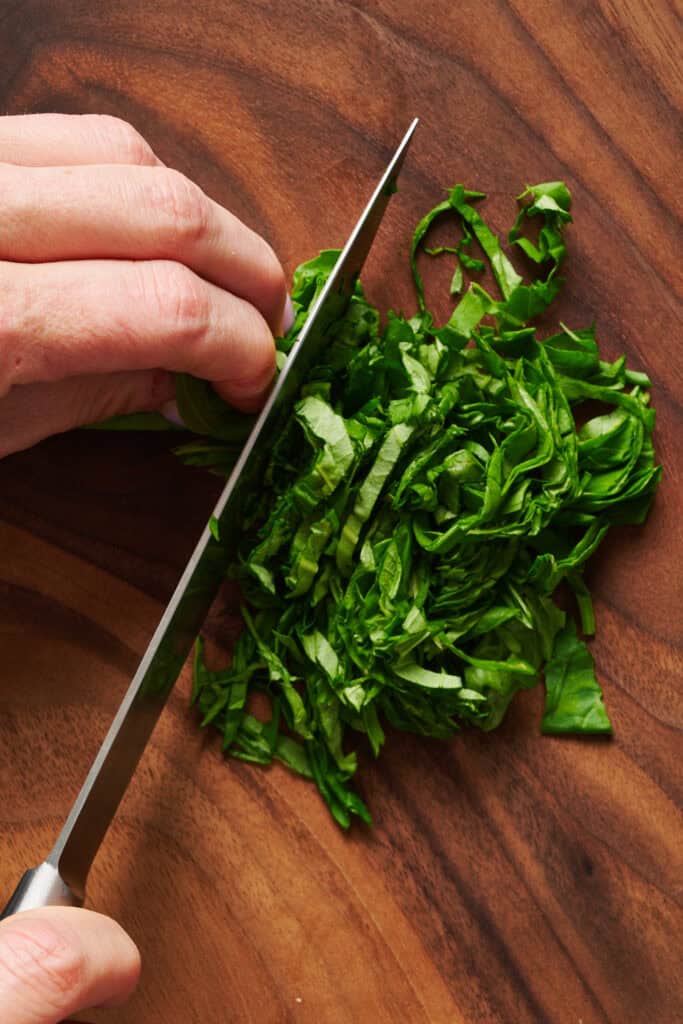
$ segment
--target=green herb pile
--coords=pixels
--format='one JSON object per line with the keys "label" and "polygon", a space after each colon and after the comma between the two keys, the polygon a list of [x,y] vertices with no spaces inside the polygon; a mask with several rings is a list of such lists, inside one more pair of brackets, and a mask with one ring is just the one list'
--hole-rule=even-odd
{"label": "green herb pile", "polygon": [[[311,373],[247,510],[238,563],[229,569],[242,588],[244,625],[229,668],[210,672],[197,642],[193,698],[204,718],[222,733],[224,749],[236,757],[265,764],[276,758],[315,782],[338,824],[347,828],[353,813],[370,822],[368,809],[350,785],[358,766],[353,733],[364,733],[375,756],[382,750],[385,725],[445,740],[465,724],[488,730],[498,727],[516,691],[536,686],[544,672],[547,697],[542,729],[548,733],[607,733],[611,729],[588,650],[571,618],[552,599],[562,580],[574,593],[583,635],[593,634],[596,623],[582,568],[612,525],[643,522],[660,476],[651,441],[654,420],[646,375],[627,369],[623,357],[610,364],[600,359],[593,329],[561,329],[540,342],[531,323],[559,294],[571,195],[562,182],[529,187],[520,198],[520,214],[508,237],[538,269],[538,279],[525,283],[475,208],[483,195],[458,186],[417,225],[410,253],[419,309],[409,320],[389,312],[385,328],[359,285],[345,317],[332,332],[326,362]],[[214,438],[189,444],[181,452],[191,462],[228,470],[246,424],[186,379],[179,390],[180,411],[189,425]],[[437,328],[427,308],[415,258],[433,222],[447,215],[453,223],[456,245],[425,251],[452,254],[456,265],[450,292],[459,297],[448,323]],[[291,332],[277,343],[284,360],[338,254],[328,250],[295,271],[292,294],[297,316]],[[273,717],[264,723],[246,709],[253,690],[269,695]],[[464,279],[483,270],[488,262],[501,295],[495,298],[474,281],[464,289]]]}

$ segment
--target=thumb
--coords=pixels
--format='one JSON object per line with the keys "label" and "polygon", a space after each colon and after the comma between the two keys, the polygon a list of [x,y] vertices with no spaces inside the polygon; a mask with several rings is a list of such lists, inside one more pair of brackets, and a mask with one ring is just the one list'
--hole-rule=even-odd
{"label": "thumb", "polygon": [[2,1010],[2,1024],[56,1024],[78,1011],[103,1005],[114,1005],[125,1000],[136,987],[140,969],[139,953],[133,942],[114,920],[87,910],[54,907],[17,914],[0,923],[0,1006]]}
{"label": "thumb", "polygon": [[102,421],[114,415],[158,410],[175,395],[173,376],[165,371],[148,370],[73,377],[50,383],[36,383],[14,386],[0,401],[0,458],[24,449],[53,434]]}

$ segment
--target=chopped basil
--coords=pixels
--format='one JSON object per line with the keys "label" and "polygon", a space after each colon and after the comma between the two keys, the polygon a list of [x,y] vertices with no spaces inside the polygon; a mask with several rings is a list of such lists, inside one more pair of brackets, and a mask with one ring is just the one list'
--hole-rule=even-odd
{"label": "chopped basil", "polygon": [[[573,593],[584,634],[593,634],[596,623],[582,568],[612,524],[643,522],[661,474],[654,457],[647,376],[627,369],[623,357],[610,364],[601,360],[593,328],[577,330],[562,325],[542,342],[529,322],[549,307],[563,283],[557,274],[566,254],[564,229],[571,220],[569,191],[561,181],[528,187],[508,240],[536,266],[539,277],[525,282],[475,207],[483,195],[458,185],[416,227],[410,255],[419,311],[410,319],[391,313],[383,330],[359,283],[348,310],[332,334],[324,364],[316,367],[272,452],[263,480],[250,499],[233,574],[242,586],[245,624],[228,669],[209,672],[198,640],[193,697],[204,719],[222,732],[229,753],[260,764],[278,759],[316,783],[338,824],[347,827],[353,814],[370,821],[366,807],[350,785],[358,766],[352,734],[365,733],[376,756],[384,741],[383,725],[445,739],[465,724],[489,731],[500,723],[517,690],[536,686],[544,670],[547,696],[543,732],[605,733],[611,729],[587,647],[553,597],[564,579]],[[180,450],[186,460],[227,472],[248,424],[201,385],[182,380],[180,406],[189,425],[207,436]],[[425,252],[455,258],[451,292],[460,297],[447,323],[438,328],[427,308],[416,258],[435,220],[453,220],[460,240]],[[278,345],[283,361],[338,255],[330,249],[295,271],[293,287],[295,326]],[[263,724],[246,710],[252,689],[271,697],[272,719]],[[489,265],[500,296],[465,278],[485,265]],[[534,221],[538,227],[533,242],[524,229]],[[466,251],[478,244],[484,261]]]}

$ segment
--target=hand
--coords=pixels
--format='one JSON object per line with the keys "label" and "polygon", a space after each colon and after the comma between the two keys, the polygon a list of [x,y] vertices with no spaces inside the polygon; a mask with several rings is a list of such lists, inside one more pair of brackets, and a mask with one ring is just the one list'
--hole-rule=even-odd
{"label": "hand", "polygon": [[95,1007],[120,1005],[128,998],[136,986],[140,970],[139,954],[133,942],[113,920],[89,911],[56,907],[24,912],[0,922],[0,1003],[2,1024],[58,1024],[73,1014]]}
{"label": "hand", "polygon": [[159,409],[174,396],[172,371],[185,371],[211,381],[224,398],[245,411],[256,410],[267,393],[275,368],[274,332],[282,332],[287,292],[283,270],[269,245],[181,174],[162,165],[143,138],[127,123],[108,116],[43,115],[0,117],[0,457],[26,447],[48,435],[118,414]]}

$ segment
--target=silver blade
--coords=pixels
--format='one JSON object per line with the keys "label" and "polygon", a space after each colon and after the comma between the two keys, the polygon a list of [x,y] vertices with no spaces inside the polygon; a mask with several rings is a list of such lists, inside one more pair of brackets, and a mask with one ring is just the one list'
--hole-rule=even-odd
{"label": "silver blade", "polygon": [[145,653],[48,860],[78,899],[83,897],[88,871],[167,699],[220,586],[237,537],[243,500],[262,460],[287,419],[299,388],[325,347],[329,330],[344,312],[380,224],[417,123],[416,119],[399,145],[308,318],[249,437],[214,510],[221,540],[217,542],[207,524]]}

